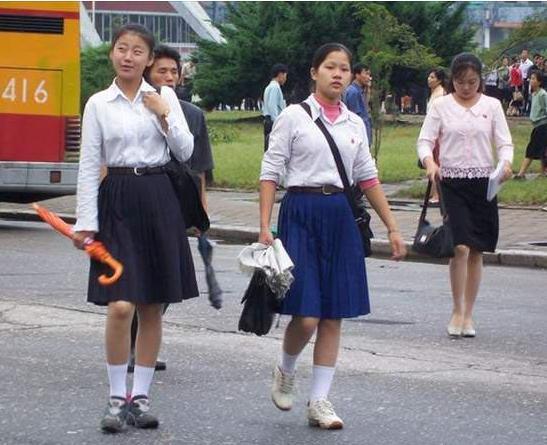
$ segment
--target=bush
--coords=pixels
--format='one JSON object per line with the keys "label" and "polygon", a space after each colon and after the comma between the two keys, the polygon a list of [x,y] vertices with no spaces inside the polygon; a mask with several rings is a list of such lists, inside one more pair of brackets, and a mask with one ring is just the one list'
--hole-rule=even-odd
{"label": "bush", "polygon": [[82,51],[81,56],[81,108],[82,114],[86,103],[90,96],[106,88],[111,84],[115,74],[109,58],[110,44],[104,44],[97,47],[88,47]]}

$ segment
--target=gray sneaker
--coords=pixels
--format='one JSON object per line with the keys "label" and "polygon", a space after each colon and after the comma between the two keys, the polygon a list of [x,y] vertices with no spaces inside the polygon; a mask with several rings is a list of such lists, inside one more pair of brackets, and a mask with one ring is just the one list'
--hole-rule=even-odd
{"label": "gray sneaker", "polygon": [[310,426],[316,426],[323,429],[342,429],[344,425],[342,419],[336,414],[332,405],[328,400],[323,399],[309,402],[308,407],[308,420]]}
{"label": "gray sneaker", "polygon": [[295,374],[285,374],[277,365],[273,372],[273,380],[271,392],[272,400],[275,406],[281,410],[287,411],[292,409],[295,392]]}
{"label": "gray sneaker", "polygon": [[127,422],[129,425],[133,425],[138,428],[149,429],[153,429],[158,428],[159,422],[157,418],[149,412],[150,410],[150,403],[148,397],[144,395],[138,395],[133,397],[130,403],[127,418]]}
{"label": "gray sneaker", "polygon": [[128,402],[123,398],[114,396],[109,399],[105,413],[100,423],[101,430],[105,433],[109,433],[112,434],[121,432],[125,430],[128,407]]}

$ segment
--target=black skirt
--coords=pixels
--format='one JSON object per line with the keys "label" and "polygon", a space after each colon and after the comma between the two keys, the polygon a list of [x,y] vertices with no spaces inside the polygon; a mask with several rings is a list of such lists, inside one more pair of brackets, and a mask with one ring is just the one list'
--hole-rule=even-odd
{"label": "black skirt", "polygon": [[495,252],[499,233],[499,222],[497,202],[497,197],[489,202],[486,198],[487,194],[488,178],[463,179],[445,178],[442,182],[442,191],[453,234],[455,245],[465,245],[478,251]]}
{"label": "black skirt", "polygon": [[529,142],[526,149],[526,158],[533,159],[544,159],[546,155],[545,153],[547,149],[547,124],[544,124],[537,127],[533,128],[530,138]]}
{"label": "black skirt", "polygon": [[98,276],[109,271],[108,267],[96,261],[91,260],[88,291],[88,301],[100,305],[106,305],[110,302],[120,300],[141,304],[176,303],[199,295],[191,252],[186,234],[186,230],[180,206],[169,178],[165,173],[140,176],[109,174],[103,181],[99,190],[98,202],[99,232],[95,239],[102,241],[111,255],[123,264],[124,270],[119,280],[111,286],[101,286],[97,280]]}

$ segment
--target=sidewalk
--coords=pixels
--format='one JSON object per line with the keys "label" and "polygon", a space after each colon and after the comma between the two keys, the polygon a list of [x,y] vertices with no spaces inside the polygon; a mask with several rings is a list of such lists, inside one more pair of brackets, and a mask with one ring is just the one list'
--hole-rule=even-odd
{"label": "sidewalk", "polygon": [[[498,244],[498,251],[494,254],[485,254],[485,263],[514,266],[547,268],[547,212],[537,208],[500,208],[500,236]],[[212,190],[207,193],[211,223],[210,236],[231,242],[246,243],[257,241],[259,225],[258,192]],[[391,205],[405,241],[411,242],[416,228],[421,209],[418,201],[392,199]],[[374,233],[373,248],[375,256],[389,256],[389,248],[386,238],[386,229],[372,210],[372,228]],[[36,220],[34,213],[28,205],[0,203],[0,219]],[[43,201],[43,204],[52,211],[67,216],[69,220],[74,221],[75,195]],[[429,209],[428,218],[432,224],[440,224],[439,209]],[[439,261],[419,256],[411,252],[409,243],[409,259],[418,261],[435,262]],[[388,196],[396,191],[397,185],[384,184],[383,186]],[[275,203],[271,226],[276,224],[279,203]],[[278,193],[279,200],[284,194]],[[544,245],[533,245],[540,242]]]}

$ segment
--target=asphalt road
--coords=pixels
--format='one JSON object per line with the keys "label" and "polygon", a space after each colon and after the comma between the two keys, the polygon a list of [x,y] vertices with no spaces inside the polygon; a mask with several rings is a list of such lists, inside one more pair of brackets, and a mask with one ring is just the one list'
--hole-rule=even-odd
{"label": "asphalt road", "polygon": [[[161,355],[168,363],[168,371],[157,373],[151,397],[162,422],[159,431],[140,431],[133,429],[117,437],[103,436],[97,428],[108,391],[103,351],[104,310],[85,303],[87,259],[66,241],[39,223],[0,223],[0,382],[0,444],[211,444],[497,444],[547,444],[547,318],[546,271],[534,269],[487,267],[476,311],[478,338],[450,341],[444,331],[451,305],[446,266],[371,260],[367,264],[373,314],[344,322],[343,346],[331,398],[347,427],[335,433],[308,428],[305,418],[305,404],[310,381],[311,350],[306,350],[299,362],[297,404],[288,414],[275,409],[269,399],[270,374],[279,352],[285,320],[264,339],[236,332],[241,297],[249,278],[239,271],[236,257],[242,246],[217,245],[214,261],[225,298],[224,308],[219,312],[208,306],[207,295],[169,308],[165,321],[164,346]],[[197,251],[195,255],[201,286],[204,290],[203,269]]]}

